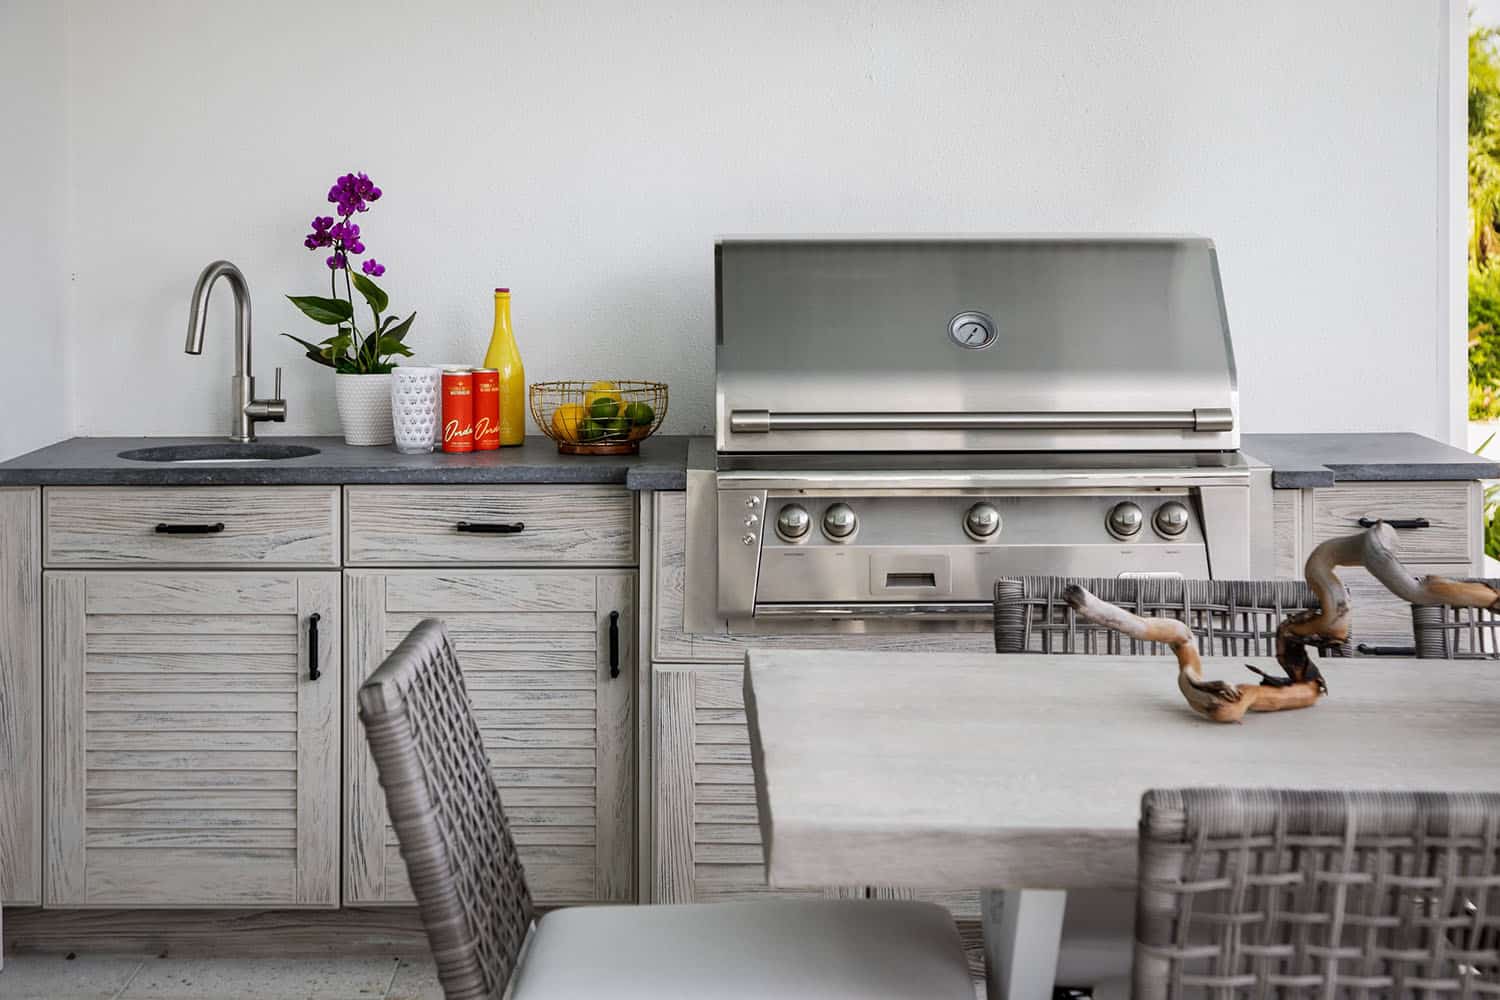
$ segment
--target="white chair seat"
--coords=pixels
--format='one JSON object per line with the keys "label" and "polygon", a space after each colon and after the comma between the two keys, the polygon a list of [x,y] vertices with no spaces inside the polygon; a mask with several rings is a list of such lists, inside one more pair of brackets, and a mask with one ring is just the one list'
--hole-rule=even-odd
{"label": "white chair seat", "polygon": [[562,1000],[566,998],[605,998],[623,1000],[815,998],[825,1000],[973,1000],[974,992],[960,938],[946,909],[921,902],[808,899],[709,904],[570,908],[551,912],[538,922],[513,983],[512,1000]]}

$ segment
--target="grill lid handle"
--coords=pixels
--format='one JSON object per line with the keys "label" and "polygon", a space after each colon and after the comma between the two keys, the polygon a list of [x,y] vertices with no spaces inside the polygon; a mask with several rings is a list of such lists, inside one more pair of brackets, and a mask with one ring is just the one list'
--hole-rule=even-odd
{"label": "grill lid handle", "polygon": [[1177,429],[1198,432],[1226,432],[1234,429],[1234,414],[1230,408],[1198,408],[1186,411],[1088,411],[932,412],[893,413],[883,412],[775,412],[767,410],[735,409],[729,414],[730,433],[769,433],[773,431],[884,430],[890,431],[927,430],[1085,430],[1096,431],[1158,429]]}

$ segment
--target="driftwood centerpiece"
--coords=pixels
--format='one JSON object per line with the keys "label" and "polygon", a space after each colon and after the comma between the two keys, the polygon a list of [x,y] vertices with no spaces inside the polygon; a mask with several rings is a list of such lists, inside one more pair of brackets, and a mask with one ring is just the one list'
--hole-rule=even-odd
{"label": "driftwood centerpiece", "polygon": [[1327,540],[1316,547],[1307,560],[1304,574],[1320,605],[1317,611],[1300,611],[1284,619],[1276,629],[1276,658],[1286,677],[1273,677],[1250,665],[1246,667],[1261,677],[1260,682],[1235,684],[1204,679],[1195,637],[1186,624],[1172,618],[1144,618],[1099,599],[1078,584],[1068,587],[1063,596],[1080,617],[1138,640],[1167,644],[1178,660],[1178,688],[1194,711],[1217,722],[1238,722],[1248,711],[1267,712],[1312,706],[1327,690],[1326,682],[1308,652],[1309,646],[1321,652],[1349,641],[1353,613],[1349,593],[1334,571],[1341,566],[1362,566],[1392,592],[1410,603],[1500,609],[1500,593],[1482,583],[1414,575],[1394,556],[1395,531],[1382,521],[1361,533]]}

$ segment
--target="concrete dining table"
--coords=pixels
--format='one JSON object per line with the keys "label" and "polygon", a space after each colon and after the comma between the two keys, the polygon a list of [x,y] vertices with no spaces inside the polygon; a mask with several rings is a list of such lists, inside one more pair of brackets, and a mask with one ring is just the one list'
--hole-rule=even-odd
{"label": "concrete dining table", "polygon": [[[1331,693],[1310,709],[1249,717],[1238,725],[1215,724],[1192,714],[1176,688],[1174,659],[1141,657],[802,651],[750,651],[744,681],[760,822],[771,887],[893,886],[919,890],[982,890],[990,1000],[1044,1000],[1051,995],[1067,889],[1134,887],[1140,797],[1147,789],[1208,786],[1500,792],[1500,663],[1386,658],[1335,660],[1325,667]],[[1251,680],[1245,662],[1276,672],[1273,660],[1206,660],[1208,677]]]}

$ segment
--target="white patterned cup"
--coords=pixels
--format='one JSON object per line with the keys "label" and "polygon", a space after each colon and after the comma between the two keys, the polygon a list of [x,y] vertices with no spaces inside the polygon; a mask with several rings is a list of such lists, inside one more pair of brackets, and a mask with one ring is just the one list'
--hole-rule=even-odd
{"label": "white patterned cup", "polygon": [[399,366],[392,371],[391,396],[392,419],[397,450],[408,454],[431,453],[436,445],[440,416],[439,389],[440,369],[436,367]]}

